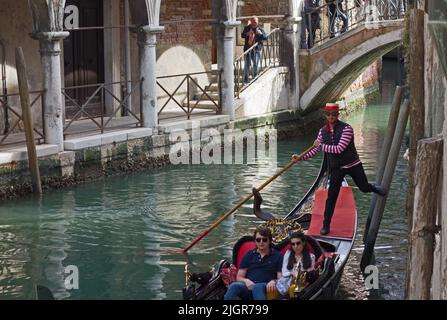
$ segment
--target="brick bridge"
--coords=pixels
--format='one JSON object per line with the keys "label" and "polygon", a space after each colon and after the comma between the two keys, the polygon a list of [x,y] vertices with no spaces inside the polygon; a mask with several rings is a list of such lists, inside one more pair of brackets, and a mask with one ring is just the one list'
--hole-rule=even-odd
{"label": "brick bridge", "polygon": [[362,24],[335,38],[331,39],[318,47],[300,50],[300,106],[303,111],[310,112],[327,102],[337,100],[355,79],[372,63],[388,52],[401,45],[403,29],[403,20],[380,21],[371,23]]}

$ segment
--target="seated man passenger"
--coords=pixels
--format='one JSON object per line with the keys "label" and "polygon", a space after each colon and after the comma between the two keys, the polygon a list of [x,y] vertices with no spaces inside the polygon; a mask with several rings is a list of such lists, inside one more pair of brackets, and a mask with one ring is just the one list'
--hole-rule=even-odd
{"label": "seated man passenger", "polygon": [[257,228],[254,233],[254,237],[256,244],[256,248],[247,252],[243,258],[240,265],[236,280],[229,287],[224,297],[225,300],[232,300],[239,299],[248,300],[252,299],[257,300],[266,300],[266,295],[267,291],[276,291],[276,280],[281,278],[281,271],[283,260],[282,254],[277,250],[272,247],[272,235],[269,229],[263,228]]}
{"label": "seated man passenger", "polygon": [[315,255],[311,253],[308,247],[305,235],[301,232],[294,232],[290,237],[291,248],[286,251],[283,262],[281,279],[277,282],[277,289],[281,295],[285,295],[288,293],[291,283],[298,276],[298,270],[304,272],[308,272],[309,276],[306,282],[312,277],[315,263]]}

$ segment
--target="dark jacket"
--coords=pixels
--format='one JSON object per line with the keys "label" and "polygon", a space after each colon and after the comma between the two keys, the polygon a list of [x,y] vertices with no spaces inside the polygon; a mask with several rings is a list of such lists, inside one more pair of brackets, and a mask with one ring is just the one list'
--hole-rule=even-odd
{"label": "dark jacket", "polygon": [[[268,37],[266,33],[263,28],[258,26],[255,30],[250,26],[246,26],[243,31],[241,35],[241,37],[245,39],[244,50],[244,51],[248,50],[251,46],[248,43],[249,38],[248,34],[251,29],[253,29],[255,33],[255,43],[261,43],[254,49],[257,51],[261,50],[262,45],[262,41],[267,40]],[[256,34],[256,30],[260,30],[262,34]]]}
{"label": "dark jacket", "polygon": [[[343,166],[347,165],[356,161],[359,160],[359,157],[354,144],[354,136],[346,148],[342,153],[338,154],[326,153],[328,157],[330,169],[338,169]],[[337,121],[334,127],[334,133],[333,138],[327,126],[323,126],[321,134],[322,132],[323,143],[329,145],[337,145],[339,142],[342,135],[343,129],[348,125],[341,121]]]}
{"label": "dark jacket", "polygon": [[305,0],[304,3],[304,13],[307,13],[315,11],[315,9],[319,7],[320,5],[320,1],[318,0]]}
{"label": "dark jacket", "polygon": [[[320,5],[319,0],[305,0],[304,5],[304,16],[303,18],[306,25],[309,30],[309,24],[313,25],[312,26],[312,30],[321,29],[321,24],[320,11],[322,10],[316,10]],[[310,16],[310,20],[309,22],[309,18]]]}

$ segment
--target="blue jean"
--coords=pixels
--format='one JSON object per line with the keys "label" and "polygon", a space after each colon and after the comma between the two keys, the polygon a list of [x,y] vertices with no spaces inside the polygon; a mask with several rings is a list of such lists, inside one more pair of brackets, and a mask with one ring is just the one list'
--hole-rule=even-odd
{"label": "blue jean", "polygon": [[239,299],[246,300],[267,300],[266,293],[266,283],[256,283],[251,291],[250,291],[245,283],[241,282],[234,282],[230,284],[230,285],[224,297],[225,300],[235,300]]}
{"label": "blue jean", "polygon": [[244,77],[244,82],[247,83],[249,82],[249,75],[252,75],[252,79],[254,79],[257,75],[257,71],[260,58],[260,54],[259,50],[254,49],[247,54],[245,58]]}

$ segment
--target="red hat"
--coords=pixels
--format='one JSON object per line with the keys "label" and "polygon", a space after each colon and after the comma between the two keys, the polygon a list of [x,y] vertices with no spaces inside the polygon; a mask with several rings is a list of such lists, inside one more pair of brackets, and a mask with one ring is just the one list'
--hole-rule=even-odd
{"label": "red hat", "polygon": [[324,110],[329,111],[339,111],[339,105],[336,103],[327,103],[325,107],[324,106]]}

